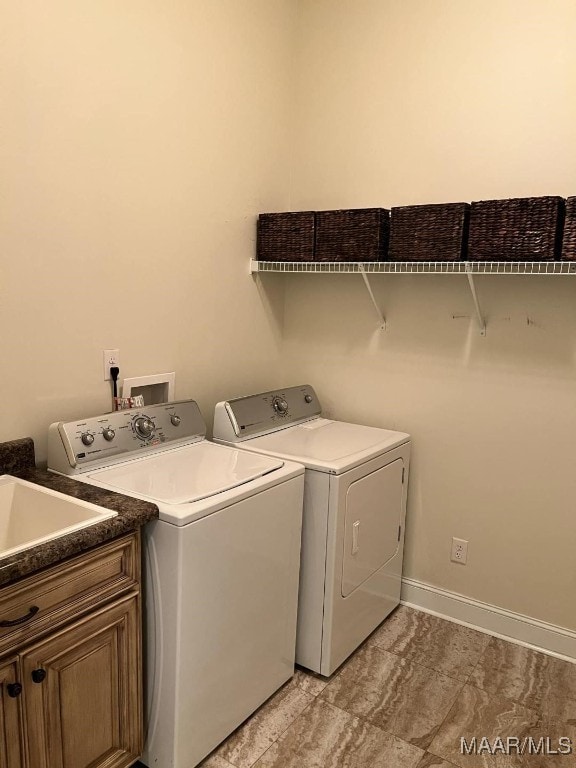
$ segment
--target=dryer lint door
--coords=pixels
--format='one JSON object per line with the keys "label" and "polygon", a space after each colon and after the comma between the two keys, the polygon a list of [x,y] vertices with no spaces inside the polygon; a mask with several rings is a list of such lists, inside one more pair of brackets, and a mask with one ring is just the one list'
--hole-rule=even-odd
{"label": "dryer lint door", "polygon": [[344,535],[341,592],[343,598],[348,596],[395,555],[399,546],[399,533],[402,516],[402,475],[404,463],[400,458],[355,481],[349,486],[346,497],[345,528]]}

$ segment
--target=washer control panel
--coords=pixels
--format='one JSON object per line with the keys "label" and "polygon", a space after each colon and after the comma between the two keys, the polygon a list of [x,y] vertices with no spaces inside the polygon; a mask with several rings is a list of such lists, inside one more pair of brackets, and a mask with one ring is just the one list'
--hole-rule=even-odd
{"label": "washer control panel", "polygon": [[147,406],[143,408],[119,411],[87,419],[70,422],[61,422],[51,425],[49,433],[48,467],[56,471],[70,474],[85,467],[94,468],[95,464],[111,463],[115,460],[127,460],[133,452],[139,455],[163,448],[199,441],[205,437],[206,426],[196,401],[186,400]]}
{"label": "washer control panel", "polygon": [[227,401],[225,405],[236,436],[240,439],[257,434],[264,434],[292,424],[310,419],[320,415],[321,411],[321,406],[314,390],[310,385],[302,385],[281,390],[267,392]]}

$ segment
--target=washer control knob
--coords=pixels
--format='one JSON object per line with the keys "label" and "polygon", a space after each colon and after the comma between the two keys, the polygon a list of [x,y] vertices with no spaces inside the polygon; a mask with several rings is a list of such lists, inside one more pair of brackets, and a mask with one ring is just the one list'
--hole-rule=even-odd
{"label": "washer control knob", "polygon": [[154,425],[151,419],[145,416],[135,419],[134,426],[137,436],[142,439],[146,439],[150,437],[154,430]]}
{"label": "washer control knob", "polygon": [[306,394],[304,398],[305,402],[309,404],[310,403],[312,402],[313,398],[310,394]]}
{"label": "washer control knob", "polygon": [[107,441],[111,441],[113,440],[115,436],[115,432],[112,428],[108,427],[103,430],[102,434],[105,440]]}
{"label": "washer control knob", "polygon": [[94,442],[94,435],[90,433],[86,432],[81,435],[81,439],[82,443],[86,446],[91,446]]}
{"label": "washer control knob", "polygon": [[176,427],[180,425],[181,421],[181,419],[178,415],[174,414],[173,413],[170,417],[171,424]]}
{"label": "washer control knob", "polygon": [[288,409],[288,402],[283,398],[278,396],[274,398],[272,405],[274,409],[278,414],[283,415],[287,413]]}

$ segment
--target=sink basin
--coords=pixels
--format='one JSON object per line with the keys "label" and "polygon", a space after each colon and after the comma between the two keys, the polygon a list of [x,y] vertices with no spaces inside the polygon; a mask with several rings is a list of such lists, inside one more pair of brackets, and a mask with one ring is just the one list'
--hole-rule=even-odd
{"label": "sink basin", "polygon": [[83,501],[9,475],[0,475],[0,559],[52,540],[116,516],[117,512]]}

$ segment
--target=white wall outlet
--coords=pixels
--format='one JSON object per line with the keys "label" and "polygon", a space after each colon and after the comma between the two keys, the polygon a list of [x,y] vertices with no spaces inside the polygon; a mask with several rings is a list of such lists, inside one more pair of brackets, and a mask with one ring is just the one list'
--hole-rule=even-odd
{"label": "white wall outlet", "polygon": [[469,541],[453,537],[452,540],[451,557],[451,561],[462,564],[466,564],[467,560],[468,545]]}
{"label": "white wall outlet", "polygon": [[120,358],[118,349],[113,349],[109,350],[103,350],[103,364],[104,380],[111,380],[110,372],[110,368],[115,366],[119,367],[120,363],[119,362]]}

